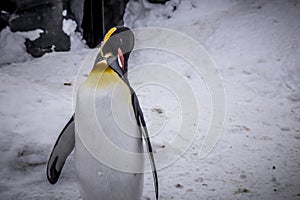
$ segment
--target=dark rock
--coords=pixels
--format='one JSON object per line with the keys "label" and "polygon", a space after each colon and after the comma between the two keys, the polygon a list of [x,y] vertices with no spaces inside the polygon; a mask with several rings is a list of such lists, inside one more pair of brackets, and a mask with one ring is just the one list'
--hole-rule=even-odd
{"label": "dark rock", "polygon": [[16,8],[17,8],[15,3],[14,3],[9,0],[1,0],[0,9],[0,31],[9,25],[8,23],[10,15],[14,12],[15,12]]}
{"label": "dark rock", "polygon": [[46,33],[48,34],[43,33],[39,35],[42,35],[37,39],[33,41],[26,39],[25,45],[28,53],[29,53],[34,57],[39,57],[45,54],[46,53],[52,52],[53,48],[56,51],[69,51],[70,49],[70,39],[65,33],[61,31],[56,31],[58,32]]}
{"label": "dark rock", "polygon": [[26,10],[40,6],[44,5],[48,5],[53,3],[53,0],[17,0],[16,3],[18,10]]}
{"label": "dark rock", "polygon": [[12,0],[1,0],[0,9],[0,11],[4,11],[10,14],[14,12],[15,12],[16,8],[17,8],[16,4],[17,3]]}
{"label": "dark rock", "polygon": [[10,17],[9,23],[10,27],[13,32],[18,31],[29,31],[37,29],[47,29],[51,26],[52,22],[51,16],[53,16],[52,10],[50,6],[48,5],[39,5],[39,6],[32,8],[28,10],[17,10],[17,12]]}
{"label": "dark rock", "polygon": [[33,30],[40,29],[44,30],[44,33],[40,34],[39,38],[33,41],[26,39],[25,44],[28,53],[29,53],[34,57],[39,57],[54,50],[57,51],[66,51],[70,50],[70,38],[62,30],[62,25],[63,18],[62,14],[63,8],[63,0],[16,0],[17,9],[15,13],[10,16],[9,23],[10,27],[12,31],[29,31]]}
{"label": "dark rock", "polygon": [[34,57],[40,57],[44,55],[46,53],[52,52],[51,48],[42,48],[35,45],[33,44],[35,43],[27,38],[25,42],[26,49],[28,53],[29,53]]}
{"label": "dark rock", "polygon": [[7,13],[2,13],[1,11],[0,16],[0,31],[3,29],[7,26],[8,26],[8,22],[9,14]]}

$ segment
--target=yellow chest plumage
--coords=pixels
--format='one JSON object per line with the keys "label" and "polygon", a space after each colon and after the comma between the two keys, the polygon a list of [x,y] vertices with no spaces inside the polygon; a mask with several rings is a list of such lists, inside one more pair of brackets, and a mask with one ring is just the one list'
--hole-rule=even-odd
{"label": "yellow chest plumage", "polygon": [[120,84],[121,79],[116,72],[113,71],[108,65],[106,61],[102,61],[98,63],[94,66],[94,67],[89,75],[88,79],[83,83],[84,86],[88,86],[97,89],[103,89],[106,87],[118,84],[119,82]]}
{"label": "yellow chest plumage", "polygon": [[[80,87],[77,94],[75,116],[76,114],[75,122],[79,136],[85,143],[89,144],[87,148],[96,157],[102,157],[99,155],[105,151],[98,150],[104,146],[98,144],[104,142],[106,137],[117,146],[127,151],[134,152],[138,151],[136,145],[128,145],[131,143],[135,143],[141,138],[135,118],[131,100],[131,92],[128,86],[119,76],[116,72],[107,65],[106,61],[102,61],[95,65],[88,78]],[[109,148],[105,150],[106,152],[114,149]],[[98,133],[103,133],[102,135]]]}

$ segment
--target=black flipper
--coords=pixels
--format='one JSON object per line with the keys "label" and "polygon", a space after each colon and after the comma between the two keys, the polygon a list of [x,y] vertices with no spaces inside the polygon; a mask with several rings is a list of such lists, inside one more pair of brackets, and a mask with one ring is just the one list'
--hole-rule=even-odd
{"label": "black flipper", "polygon": [[144,118],[143,113],[140,107],[138,99],[134,91],[131,88],[132,94],[132,102],[135,114],[136,120],[143,137],[145,141],[148,152],[152,170],[154,183],[156,196],[156,200],[158,200],[158,180],[156,167],[154,159],[152,147],[149,136],[146,124]]}
{"label": "black flipper", "polygon": [[[112,57],[107,59],[109,65],[121,78],[128,86],[131,92],[132,104],[134,111],[136,120],[143,138],[144,138],[149,156],[150,161],[153,175],[155,190],[156,196],[156,200],[158,200],[159,191],[158,186],[158,179],[156,167],[154,159],[153,152],[148,132],[146,124],[144,118],[143,113],[140,107],[138,99],[128,80],[127,75],[127,68],[124,72],[119,65],[116,58]],[[99,59],[100,61],[101,59],[100,55],[96,60],[97,63]],[[127,63],[127,60],[124,62]]]}
{"label": "black flipper", "polygon": [[47,165],[47,176],[48,180],[51,184],[55,184],[57,181],[61,173],[61,171],[65,162],[65,161],[74,148],[75,142],[75,129],[74,114],[69,121],[65,126],[59,136],[54,146]]}

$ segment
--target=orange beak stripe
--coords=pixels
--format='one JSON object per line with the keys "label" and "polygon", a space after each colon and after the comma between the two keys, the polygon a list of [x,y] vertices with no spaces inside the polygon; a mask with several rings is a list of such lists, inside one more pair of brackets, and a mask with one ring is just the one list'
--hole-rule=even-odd
{"label": "orange beak stripe", "polygon": [[111,36],[117,29],[118,28],[113,27],[115,28],[111,28],[107,33],[105,36],[103,41],[104,41],[105,44],[107,41]]}

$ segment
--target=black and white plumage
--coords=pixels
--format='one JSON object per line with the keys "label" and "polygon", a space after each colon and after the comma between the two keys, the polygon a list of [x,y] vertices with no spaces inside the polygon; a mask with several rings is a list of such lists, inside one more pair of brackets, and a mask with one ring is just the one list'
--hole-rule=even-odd
{"label": "black and white plumage", "polygon": [[[100,52],[95,61],[95,64],[88,78],[81,86],[78,90],[76,108],[75,113],[65,127],[56,142],[48,162],[47,171],[47,176],[50,183],[55,184],[60,176],[62,168],[67,157],[71,152],[75,145],[75,162],[76,172],[80,192],[83,199],[140,199],[143,191],[143,176],[144,162],[143,157],[136,157],[132,160],[128,159],[123,161],[121,165],[125,164],[137,171],[137,173],[132,173],[116,169],[101,162],[101,159],[113,162],[124,159],[122,155],[117,153],[110,148],[104,149],[106,137],[117,146],[127,151],[140,154],[144,152],[141,138],[144,138],[149,156],[152,169],[156,194],[156,199],[158,199],[158,181],[155,163],[153,153],[147,128],[141,108],[138,99],[127,78],[127,66],[129,56],[134,46],[134,36],[131,30],[126,27],[115,27],[108,32],[100,49]],[[125,108],[129,111],[129,116],[119,119],[130,133],[130,135],[126,135],[115,121],[112,111],[111,102],[115,103],[116,107]],[[117,85],[117,91],[116,98],[113,93]],[[130,121],[130,117],[134,118],[135,122]]]}

